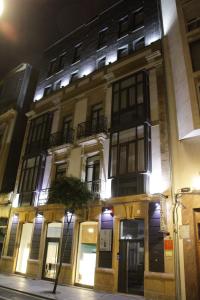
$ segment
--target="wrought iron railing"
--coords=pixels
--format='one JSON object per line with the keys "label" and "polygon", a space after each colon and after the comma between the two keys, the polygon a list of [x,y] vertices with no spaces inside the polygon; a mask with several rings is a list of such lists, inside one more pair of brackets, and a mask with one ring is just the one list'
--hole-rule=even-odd
{"label": "wrought iron railing", "polygon": [[74,139],[74,130],[72,129],[67,130],[69,131],[63,132],[57,132],[50,135],[49,143],[49,147],[60,146],[58,145],[68,144],[72,144]]}
{"label": "wrought iron railing", "polygon": [[85,122],[79,124],[77,130],[77,137],[78,139],[90,136],[95,134],[102,133],[106,133],[107,131],[107,119],[105,116],[101,116],[98,118],[89,120]]}
{"label": "wrought iron railing", "polygon": [[89,181],[85,182],[87,183],[88,190],[91,191],[94,196],[94,198],[100,198],[101,189],[102,185],[102,181],[99,179],[100,180]]}

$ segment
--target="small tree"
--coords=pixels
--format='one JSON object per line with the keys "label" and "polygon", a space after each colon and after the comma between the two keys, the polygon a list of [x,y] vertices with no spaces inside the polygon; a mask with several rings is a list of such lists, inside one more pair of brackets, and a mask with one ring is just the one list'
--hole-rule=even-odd
{"label": "small tree", "polygon": [[48,200],[48,204],[61,204],[65,205],[66,209],[71,213],[70,217],[67,221],[66,239],[64,242],[64,247],[62,244],[61,246],[59,266],[57,271],[54,285],[53,292],[55,295],[61,269],[65,251],[67,244],[67,240],[70,224],[72,220],[73,215],[76,209],[82,208],[87,202],[93,198],[92,193],[88,189],[86,184],[79,179],[75,177],[63,177],[58,179],[53,182],[51,187]]}

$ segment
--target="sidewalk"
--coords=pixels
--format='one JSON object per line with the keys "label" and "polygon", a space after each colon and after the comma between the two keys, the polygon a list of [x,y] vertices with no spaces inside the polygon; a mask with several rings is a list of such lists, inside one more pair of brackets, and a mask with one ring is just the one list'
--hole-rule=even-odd
{"label": "sidewalk", "polygon": [[53,283],[48,281],[31,279],[26,278],[16,275],[10,275],[0,274],[0,286],[19,291],[29,294],[33,295],[38,296],[44,299],[63,300],[122,300],[144,300],[144,297],[138,296],[128,295],[116,293],[117,294],[112,294],[101,292],[97,292],[89,289],[72,286],[63,286],[59,285],[57,288],[57,292],[55,296],[51,292],[53,288]]}

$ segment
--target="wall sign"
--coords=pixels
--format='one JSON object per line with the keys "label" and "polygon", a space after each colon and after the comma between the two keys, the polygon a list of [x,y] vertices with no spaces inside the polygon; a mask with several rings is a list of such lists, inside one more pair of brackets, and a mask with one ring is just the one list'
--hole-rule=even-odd
{"label": "wall sign", "polygon": [[174,250],[173,240],[171,239],[166,239],[168,240],[164,240],[164,246],[165,252],[165,256],[170,257],[174,256],[173,255],[173,248]]}
{"label": "wall sign", "polygon": [[112,229],[101,229],[100,234],[100,251],[111,251],[112,245]]}

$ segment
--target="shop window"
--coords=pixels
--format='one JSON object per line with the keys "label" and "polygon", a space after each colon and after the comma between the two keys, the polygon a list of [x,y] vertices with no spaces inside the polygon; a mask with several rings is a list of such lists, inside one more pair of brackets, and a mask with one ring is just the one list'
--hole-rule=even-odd
{"label": "shop window", "polygon": [[127,34],[129,29],[129,23],[128,16],[123,17],[125,18],[120,19],[119,23],[119,27],[118,36],[119,38]]}
{"label": "shop window", "polygon": [[12,224],[11,226],[9,239],[7,252],[7,256],[8,256],[12,257],[14,253],[15,244],[16,240],[17,229],[19,221],[19,219],[17,215],[14,215],[12,218]]}
{"label": "shop window", "polygon": [[199,71],[200,69],[200,54],[199,56],[200,50],[200,40],[197,40],[193,42],[190,45],[190,49],[192,64],[194,72],[195,71]]}
{"label": "shop window", "polygon": [[7,226],[8,220],[7,218],[0,218],[0,258],[2,253],[3,248],[4,238],[6,234],[7,230]]}
{"label": "shop window", "polygon": [[107,32],[108,28],[105,28],[99,32],[98,43],[98,49],[99,49],[105,46],[107,41]]}
{"label": "shop window", "polygon": [[80,60],[82,47],[82,44],[77,44],[79,45],[75,46],[74,52],[73,63],[74,63]]}
{"label": "shop window", "polygon": [[56,59],[55,59],[51,61],[50,60],[48,72],[48,77],[52,75],[56,72]]}

